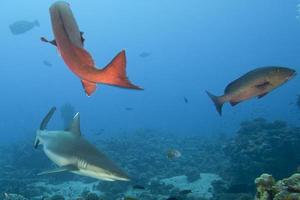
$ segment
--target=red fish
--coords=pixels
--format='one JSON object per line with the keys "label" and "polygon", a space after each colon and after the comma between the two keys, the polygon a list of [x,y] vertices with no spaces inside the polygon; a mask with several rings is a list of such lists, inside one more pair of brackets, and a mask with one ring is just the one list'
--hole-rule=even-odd
{"label": "red fish", "polygon": [[126,76],[126,57],[124,49],[105,67],[102,69],[97,69],[93,60],[88,51],[83,48],[84,44],[83,33],[79,29],[75,19],[68,3],[60,1],[53,4],[50,8],[50,12],[53,32],[56,40],[50,41],[42,37],[41,40],[55,45],[60,53],[65,63],[73,73],[77,75],[80,79],[87,95],[90,96],[96,89],[96,84],[101,83],[129,89],[141,89],[141,88],[131,83]]}

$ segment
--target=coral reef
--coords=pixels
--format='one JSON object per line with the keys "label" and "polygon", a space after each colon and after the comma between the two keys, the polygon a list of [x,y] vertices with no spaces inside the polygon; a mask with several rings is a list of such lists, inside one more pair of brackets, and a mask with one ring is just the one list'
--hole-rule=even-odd
{"label": "coral reef", "polygon": [[273,199],[273,187],[275,184],[275,180],[271,175],[267,174],[262,174],[261,176],[255,179],[255,182],[257,190],[256,199],[261,199],[259,200],[268,199]]}
{"label": "coral reef", "polygon": [[255,198],[255,200],[299,200],[300,198],[300,174],[294,174],[288,178],[275,182],[275,180],[271,175],[267,174],[263,174],[255,180],[255,183],[257,188],[257,192]]}
{"label": "coral reef", "polygon": [[[134,133],[111,138],[95,137],[93,142],[103,151],[123,168],[131,177],[132,182],[109,182],[101,181],[67,173],[62,173],[55,175],[47,176],[36,176],[36,174],[44,170],[52,167],[47,158],[39,151],[34,150],[31,142],[19,142],[11,146],[1,147],[0,156],[0,164],[2,164],[4,170],[0,171],[0,190],[9,193],[17,193],[29,199],[48,199],[55,195],[61,195],[66,199],[86,199],[88,193],[95,193],[100,199],[109,200],[114,200],[121,199],[127,195],[145,200],[164,200],[173,195],[177,197],[184,195],[181,190],[189,189],[176,187],[170,184],[161,183],[161,179],[168,179],[172,177],[181,176],[186,177],[186,184],[197,184],[200,180],[204,180],[202,176],[203,173],[212,173],[217,174],[227,162],[223,152],[222,147],[226,140],[217,140],[214,138],[195,137],[178,136],[171,134],[164,134],[160,132],[151,130],[139,130]],[[179,149],[183,156],[175,160],[168,160],[166,153],[169,148]],[[206,197],[196,197],[192,195],[185,195],[184,200],[202,199]],[[133,189],[133,185],[138,185],[136,184],[145,186],[145,190],[139,190]],[[95,198],[95,195],[90,194],[88,198]]]}
{"label": "coral reef", "polygon": [[227,169],[223,172],[222,177],[230,181],[234,185],[244,185],[246,188],[256,177],[265,172],[272,174],[277,178],[282,178],[287,176],[287,175],[295,172],[300,162],[299,152],[300,146],[300,128],[296,128],[288,127],[285,122],[280,121],[268,122],[264,119],[259,118],[252,121],[248,121],[241,123],[241,127],[231,142],[224,147],[224,151],[230,160],[230,164]]}

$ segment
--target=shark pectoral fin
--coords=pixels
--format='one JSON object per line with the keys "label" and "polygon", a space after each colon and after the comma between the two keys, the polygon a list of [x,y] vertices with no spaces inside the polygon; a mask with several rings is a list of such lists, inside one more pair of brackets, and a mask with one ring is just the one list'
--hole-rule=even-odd
{"label": "shark pectoral fin", "polygon": [[57,168],[45,171],[38,174],[38,175],[42,175],[56,173],[68,171],[76,171],[79,169],[74,165],[68,165],[64,166]]}
{"label": "shark pectoral fin", "polygon": [[263,97],[269,93],[267,92],[262,94],[261,94],[256,97],[259,99]]}
{"label": "shark pectoral fin", "polygon": [[96,83],[90,82],[91,81],[81,80],[81,82],[86,94],[89,96],[95,91],[97,86],[96,87]]}
{"label": "shark pectoral fin", "polygon": [[52,44],[52,45],[57,46],[56,40],[54,40],[50,41],[44,37],[39,38],[41,39],[41,41]]}
{"label": "shark pectoral fin", "polygon": [[34,144],[34,148],[37,149],[40,143],[39,139],[36,137]]}

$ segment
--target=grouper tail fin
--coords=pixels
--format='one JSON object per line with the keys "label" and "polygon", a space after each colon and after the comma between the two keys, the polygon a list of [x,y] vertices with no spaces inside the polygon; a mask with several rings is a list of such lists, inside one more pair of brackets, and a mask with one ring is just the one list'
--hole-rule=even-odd
{"label": "grouper tail fin", "polygon": [[225,104],[224,98],[221,97],[223,96],[216,96],[207,91],[206,92],[213,102],[216,108],[216,109],[221,117],[222,113],[222,109],[224,102]]}
{"label": "grouper tail fin", "polygon": [[121,52],[116,55],[113,59],[105,68],[101,70],[105,76],[106,81],[104,82],[107,84],[125,88],[141,90],[142,88],[131,83],[126,74],[126,59],[125,50],[122,50]]}

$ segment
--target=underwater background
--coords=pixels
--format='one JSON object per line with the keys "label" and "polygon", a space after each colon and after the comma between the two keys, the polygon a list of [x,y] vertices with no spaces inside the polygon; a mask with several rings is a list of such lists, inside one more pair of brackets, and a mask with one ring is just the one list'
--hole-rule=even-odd
{"label": "underwater background", "polygon": [[[226,85],[243,74],[257,67],[274,65],[290,67],[300,71],[300,22],[297,17],[300,13],[297,6],[300,1],[264,0],[239,1],[235,0],[171,0],[132,1],[108,0],[68,1],[85,38],[85,47],[91,52],[98,67],[104,67],[116,53],[125,48],[127,59],[127,74],[131,80],[143,87],[143,91],[126,90],[101,84],[93,96],[87,97],[78,78],[69,71],[55,48],[40,41],[42,35],[52,40],[53,36],[49,14],[49,7],[54,1],[46,0],[42,1],[4,0],[0,2],[2,10],[0,14],[1,72],[0,161],[0,198],[9,199],[4,193],[18,194],[28,199],[47,199],[56,194],[63,195],[65,199],[77,199],[75,191],[62,192],[44,184],[59,185],[59,189],[68,188],[71,181],[76,181],[76,191],[84,190],[90,182],[96,185],[90,191],[98,194],[99,199],[197,199],[254,199],[255,193],[254,179],[265,173],[272,174],[276,180],[288,177],[297,172],[300,161],[299,151],[300,147],[300,104],[298,100],[300,79],[296,77],[263,98],[246,101],[234,107],[225,104],[222,118],[217,113],[205,90],[221,95]],[[81,113],[81,129],[84,137],[106,153],[133,178],[132,182],[103,182],[66,173],[62,175],[36,176],[37,172],[54,166],[41,151],[32,148],[36,132],[43,117],[52,105],[60,108],[47,128],[62,130],[77,111]],[[20,35],[13,35],[8,26],[18,20],[38,21],[40,26]],[[187,186],[170,187],[170,178],[184,175],[188,177]],[[180,158],[169,161],[165,152],[174,148],[181,152]],[[193,191],[194,187],[198,188],[211,183],[217,183],[198,193]],[[144,185],[144,190],[135,191],[132,185]],[[183,190],[192,190],[185,194]]]}

